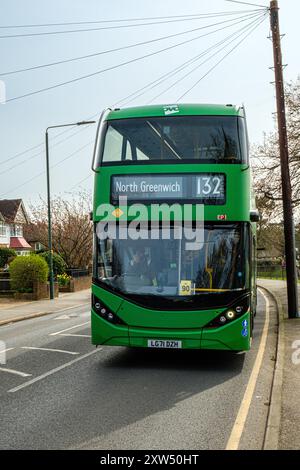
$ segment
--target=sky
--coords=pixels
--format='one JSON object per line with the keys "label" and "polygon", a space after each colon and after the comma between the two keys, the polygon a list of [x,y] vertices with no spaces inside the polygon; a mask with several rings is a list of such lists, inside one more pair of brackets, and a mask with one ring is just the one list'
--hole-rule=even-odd
{"label": "sky", "polygon": [[[268,16],[254,31],[211,71],[212,67],[244,37],[250,29],[238,30],[256,25],[260,17],[246,18],[246,15],[255,15],[258,7],[217,0],[125,0],[53,0],[49,2],[38,0],[0,0],[1,9],[0,30],[0,91],[6,89],[6,103],[0,105],[0,199],[23,198],[26,204],[34,204],[46,195],[45,153],[44,142],[45,130],[48,126],[76,122],[98,116],[105,107],[127,105],[124,98],[164,75],[166,80],[132,100],[128,106],[152,103],[171,104],[178,102],[221,103],[242,104],[246,105],[249,136],[252,144],[262,142],[264,133],[274,130],[275,95],[272,66],[273,57]],[[52,194],[68,198],[75,191],[92,188],[91,163],[96,126],[71,128],[60,136],[61,129],[49,131]],[[282,39],[283,60],[288,66],[284,69],[285,80],[296,80],[300,71],[298,50],[300,6],[299,0],[279,0],[281,33],[286,35]],[[9,72],[118,48],[192,30],[194,31],[151,43],[54,66],[6,75],[1,74]],[[202,37],[154,55],[102,73],[97,72],[196,37]],[[39,35],[18,37],[2,37],[24,34],[108,27],[115,28],[64,34]],[[94,73],[92,77],[19,99],[13,98],[83,76]],[[171,71],[216,44],[220,44],[209,53],[176,74]],[[106,21],[102,23],[40,27],[27,27],[33,25],[85,22]],[[125,26],[140,23],[153,23],[158,21],[170,22],[132,27]],[[181,22],[183,15],[216,15],[194,19],[188,16]],[[150,17],[175,17],[163,20],[146,20]],[[209,35],[202,35],[225,26],[227,28]],[[268,0],[258,0],[259,5],[268,6]],[[132,21],[112,22],[108,21],[128,19]],[[236,15],[224,15],[234,11]],[[147,18],[139,22],[135,18]]]}

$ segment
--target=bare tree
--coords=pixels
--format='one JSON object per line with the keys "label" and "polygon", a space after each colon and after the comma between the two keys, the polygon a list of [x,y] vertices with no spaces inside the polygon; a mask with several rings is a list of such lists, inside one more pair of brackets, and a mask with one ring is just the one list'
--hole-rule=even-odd
{"label": "bare tree", "polygon": [[[56,197],[51,201],[53,250],[61,255],[69,267],[76,268],[85,268],[91,264],[92,256],[92,222],[90,221],[89,214],[91,210],[91,197],[87,192],[82,192],[73,196],[71,200],[66,200],[61,197]],[[31,223],[24,229],[26,239],[39,241],[48,248],[47,204],[42,201],[39,205],[30,207],[31,213]]]}
{"label": "bare tree", "polygon": [[[255,189],[260,201],[265,203],[260,209],[268,214],[270,207],[274,208],[271,213],[272,217],[280,217],[282,213],[282,202],[281,183],[280,160],[277,133],[274,132],[265,136],[263,144],[252,147],[252,154],[253,160]],[[289,159],[292,189],[293,205],[296,213],[298,213],[300,208],[300,77],[295,82],[291,82],[286,85],[286,104],[287,126],[289,149]]]}

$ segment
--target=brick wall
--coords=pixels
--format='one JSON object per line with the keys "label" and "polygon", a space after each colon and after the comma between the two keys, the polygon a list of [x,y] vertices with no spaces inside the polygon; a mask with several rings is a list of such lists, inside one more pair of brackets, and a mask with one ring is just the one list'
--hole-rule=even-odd
{"label": "brick wall", "polygon": [[[33,288],[33,293],[36,298],[36,300],[50,298],[50,288],[49,283],[45,284],[46,283],[35,282]],[[54,282],[54,297],[58,297],[59,294],[58,283]]]}
{"label": "brick wall", "polygon": [[[47,284],[45,283],[35,282],[33,286],[33,292],[31,293],[15,293],[14,296],[17,300],[28,300],[32,301],[36,300],[49,299],[50,297],[50,290],[49,283]],[[54,297],[58,297],[59,294],[58,283],[54,283]]]}
{"label": "brick wall", "polygon": [[91,276],[82,276],[84,277],[80,277],[71,279],[70,284],[70,292],[76,292],[82,290],[87,289],[91,287],[91,283],[92,279]]}

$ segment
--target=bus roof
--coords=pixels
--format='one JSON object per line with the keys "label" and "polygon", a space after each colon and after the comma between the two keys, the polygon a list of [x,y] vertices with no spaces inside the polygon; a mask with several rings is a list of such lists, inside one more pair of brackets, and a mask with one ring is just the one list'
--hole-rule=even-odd
{"label": "bus roof", "polygon": [[218,104],[207,104],[195,103],[193,104],[178,104],[154,105],[124,108],[117,108],[110,111],[106,116],[106,120],[147,117],[157,117],[185,115],[206,115],[213,116],[211,115],[220,116],[244,116],[244,111],[243,107],[239,107],[231,104],[222,105]]}

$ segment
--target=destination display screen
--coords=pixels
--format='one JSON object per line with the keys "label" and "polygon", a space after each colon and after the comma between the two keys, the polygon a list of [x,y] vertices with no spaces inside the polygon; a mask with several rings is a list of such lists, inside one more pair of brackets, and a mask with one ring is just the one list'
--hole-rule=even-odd
{"label": "destination display screen", "polygon": [[159,175],[155,174],[151,175],[114,175],[111,179],[111,203],[116,204],[120,196],[126,196],[129,201],[147,203],[162,201],[184,201],[194,203],[221,205],[225,204],[226,197],[225,190],[226,183],[225,174],[221,173],[202,173],[200,174],[183,174]]}

